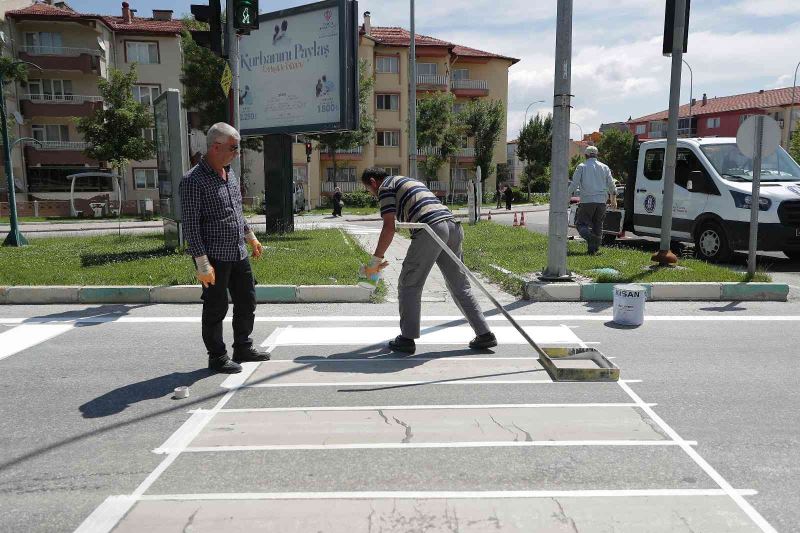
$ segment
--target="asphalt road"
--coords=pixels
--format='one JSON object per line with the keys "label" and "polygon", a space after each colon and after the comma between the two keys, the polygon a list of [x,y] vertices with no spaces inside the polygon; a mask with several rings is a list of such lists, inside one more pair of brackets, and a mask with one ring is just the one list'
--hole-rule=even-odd
{"label": "asphalt road", "polygon": [[[383,348],[383,341],[397,332],[396,305],[272,305],[259,307],[254,339],[273,349],[274,359],[232,378],[207,373],[199,331],[200,306],[0,306],[0,385],[5,400],[0,408],[0,531],[197,531],[588,531],[669,532],[793,531],[800,520],[796,499],[800,486],[800,422],[796,351],[800,303],[648,303],[646,324],[636,329],[614,328],[608,304],[534,304],[519,302],[510,306],[537,340],[554,345],[588,344],[599,349],[622,369],[623,383],[553,383],[498,312],[488,312],[502,345],[488,353],[473,353],[464,346],[471,335],[451,303],[425,304],[424,336],[414,357],[399,357]],[[190,399],[171,400],[174,387],[190,385]]]}

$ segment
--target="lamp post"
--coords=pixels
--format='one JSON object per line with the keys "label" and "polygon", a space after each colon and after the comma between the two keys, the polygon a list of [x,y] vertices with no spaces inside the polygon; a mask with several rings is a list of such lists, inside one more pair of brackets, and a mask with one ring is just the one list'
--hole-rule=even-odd
{"label": "lamp post", "polygon": [[409,138],[408,147],[409,153],[409,176],[413,179],[417,179],[418,171],[417,167],[418,163],[417,142],[417,115],[416,102],[417,90],[416,67],[416,49],[415,42],[416,38],[415,21],[415,0],[410,0],[410,31],[409,54]]}
{"label": "lamp post", "polygon": [[691,135],[693,112],[692,114],[693,103],[693,72],[691,67],[688,62],[684,59],[681,61],[686,65],[690,72],[690,88],[689,111],[689,117],[690,121],[689,126],[689,131]]}
{"label": "lamp post", "polygon": [[537,103],[543,103],[546,101],[544,100],[536,100],[538,101],[531,102],[527,107],[525,112],[525,116],[523,124],[523,128],[527,123],[527,113],[531,106]]}
{"label": "lamp post", "polygon": [[791,103],[789,116],[788,139],[788,144],[790,145],[792,140],[794,120],[793,113],[794,107],[797,82],[798,69],[800,69],[800,61],[795,70],[793,83]]}
{"label": "lamp post", "polygon": [[[10,230],[2,245],[9,246],[19,247],[27,244],[27,241],[19,230],[15,193],[15,184],[13,174],[13,168],[11,160],[11,148],[8,137],[7,119],[4,90],[4,81],[3,72],[0,70],[0,129],[2,133],[3,143],[4,163],[7,180],[10,226]],[[42,70],[39,66],[29,62],[20,60],[10,63],[12,67],[19,64],[28,64]]]}
{"label": "lamp post", "polygon": [[584,139],[584,135],[582,127],[578,124],[574,122],[570,122],[570,124],[578,127],[580,131],[581,135],[580,141]]}

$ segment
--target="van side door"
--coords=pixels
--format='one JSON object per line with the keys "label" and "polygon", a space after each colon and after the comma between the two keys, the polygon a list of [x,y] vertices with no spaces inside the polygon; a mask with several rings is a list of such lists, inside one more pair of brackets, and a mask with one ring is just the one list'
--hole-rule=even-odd
{"label": "van side door", "polygon": [[634,232],[638,234],[653,234],[658,235],[660,231],[660,226],[663,192],[663,170],[665,155],[665,147],[646,148],[642,147],[645,151],[641,158],[639,173],[635,182],[634,209]]}

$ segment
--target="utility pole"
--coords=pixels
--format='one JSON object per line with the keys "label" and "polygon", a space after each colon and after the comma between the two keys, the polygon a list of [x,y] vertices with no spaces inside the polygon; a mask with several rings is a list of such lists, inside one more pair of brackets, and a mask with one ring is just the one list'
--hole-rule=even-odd
{"label": "utility pole", "polygon": [[4,164],[7,181],[10,222],[10,231],[3,243],[3,246],[12,246],[16,247],[26,245],[27,241],[21,233],[19,229],[17,214],[15,194],[15,187],[11,157],[11,152],[8,134],[6,108],[4,90],[3,86],[4,82],[2,71],[0,71],[0,128],[2,128]]}
{"label": "utility pole", "polygon": [[571,279],[567,271],[567,242],[568,172],[569,134],[571,102],[571,76],[573,0],[558,0],[557,15],[553,118],[552,122],[551,197],[549,215],[548,256],[548,264],[541,278],[546,281],[567,281]]}
{"label": "utility pole", "polygon": [[[231,94],[232,102],[232,113],[230,119],[230,124],[238,131],[240,128],[239,97],[240,93],[239,86],[239,36],[234,26],[234,21],[236,16],[234,0],[227,0],[226,5],[226,29],[228,37],[227,42],[229,43],[228,58],[232,76]],[[236,176],[241,180],[241,157],[243,157],[243,150],[240,148],[239,156],[234,159],[231,164]]]}
{"label": "utility pole", "polygon": [[679,117],[681,81],[686,24],[686,14],[687,0],[675,0],[674,22],[671,53],[672,61],[668,126],[664,171],[664,186],[661,225],[661,235],[660,250],[650,258],[661,266],[667,266],[677,263],[678,259],[670,249],[675,176],[677,153],[677,133]]}
{"label": "utility pole", "polygon": [[409,176],[413,179],[417,179],[417,129],[416,97],[417,91],[416,68],[415,27],[415,0],[410,0],[410,35],[409,58],[409,140],[408,144],[409,156]]}

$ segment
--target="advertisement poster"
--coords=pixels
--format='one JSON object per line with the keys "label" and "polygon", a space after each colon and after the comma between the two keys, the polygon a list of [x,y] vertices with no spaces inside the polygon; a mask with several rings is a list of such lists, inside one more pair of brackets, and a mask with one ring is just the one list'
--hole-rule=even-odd
{"label": "advertisement poster", "polygon": [[242,39],[240,50],[240,93],[239,97],[241,129],[243,134],[262,132],[279,128],[310,131],[316,127],[321,131],[334,128],[336,124],[344,122],[342,109],[344,84],[341,51],[343,15],[336,1],[308,6],[307,11],[266,20],[260,17],[260,29]]}

